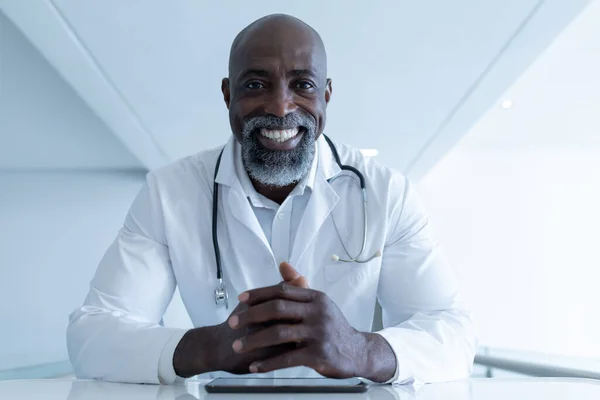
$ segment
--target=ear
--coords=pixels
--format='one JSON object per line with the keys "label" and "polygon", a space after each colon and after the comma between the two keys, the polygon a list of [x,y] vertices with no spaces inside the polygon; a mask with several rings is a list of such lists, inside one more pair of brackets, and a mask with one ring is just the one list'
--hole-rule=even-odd
{"label": "ear", "polygon": [[329,78],[327,78],[325,92],[325,98],[326,104],[328,104],[330,100],[332,93],[332,80]]}
{"label": "ear", "polygon": [[222,81],[221,89],[223,94],[224,99],[227,109],[229,109],[230,105],[230,86],[229,79],[227,78],[223,78]]}

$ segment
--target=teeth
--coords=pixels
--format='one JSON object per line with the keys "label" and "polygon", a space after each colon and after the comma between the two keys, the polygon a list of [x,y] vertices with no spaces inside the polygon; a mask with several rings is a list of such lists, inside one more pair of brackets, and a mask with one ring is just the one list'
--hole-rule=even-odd
{"label": "teeth", "polygon": [[290,129],[282,130],[272,130],[264,128],[261,128],[260,132],[262,136],[266,137],[276,142],[281,143],[290,139],[298,134],[298,127]]}

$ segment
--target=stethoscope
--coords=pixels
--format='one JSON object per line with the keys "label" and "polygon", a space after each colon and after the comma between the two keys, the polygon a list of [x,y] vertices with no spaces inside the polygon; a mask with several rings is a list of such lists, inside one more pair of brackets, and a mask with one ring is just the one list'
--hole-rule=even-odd
{"label": "stethoscope", "polygon": [[[381,251],[377,250],[371,257],[361,260],[360,258],[365,250],[368,234],[367,195],[365,179],[361,172],[351,166],[342,164],[339,155],[335,146],[329,138],[323,134],[332,152],[336,162],[341,170],[345,170],[353,172],[359,178],[363,201],[363,216],[364,224],[362,245],[359,253],[354,257],[350,256],[348,251],[342,240],[337,226],[334,219],[333,223],[343,248],[349,258],[345,259],[335,254],[332,255],[332,260],[336,262],[348,262],[366,263],[382,255]],[[224,150],[221,150],[217,160],[214,176],[212,214],[212,230],[213,244],[217,268],[217,274],[218,284],[215,290],[215,302],[217,306],[224,305],[228,310],[228,292],[223,277],[223,272],[217,234],[218,191],[218,185],[216,181],[222,155]],[[327,180],[330,183],[344,175],[339,175]]]}

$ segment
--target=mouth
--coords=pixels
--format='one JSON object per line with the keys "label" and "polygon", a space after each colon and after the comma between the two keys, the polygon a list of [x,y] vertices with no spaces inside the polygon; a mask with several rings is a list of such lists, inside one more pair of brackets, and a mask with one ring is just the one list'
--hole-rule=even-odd
{"label": "mouth", "polygon": [[288,129],[280,130],[270,129],[264,128],[260,128],[259,132],[261,136],[272,140],[278,143],[282,143],[296,136],[300,132],[301,128],[297,127]]}
{"label": "mouth", "polygon": [[261,128],[256,130],[255,133],[260,143],[266,148],[274,150],[290,150],[296,147],[300,141],[306,129],[298,125],[297,127],[282,129]]}

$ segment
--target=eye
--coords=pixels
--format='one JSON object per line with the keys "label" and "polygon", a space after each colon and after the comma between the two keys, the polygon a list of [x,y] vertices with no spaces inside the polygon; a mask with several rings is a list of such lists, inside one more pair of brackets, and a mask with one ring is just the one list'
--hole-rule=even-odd
{"label": "eye", "polygon": [[314,86],[311,82],[307,81],[299,81],[295,83],[295,87],[299,89],[305,90],[309,90],[314,88]]}
{"label": "eye", "polygon": [[248,89],[255,90],[264,88],[264,85],[261,83],[257,81],[250,81],[252,82],[249,82],[244,86]]}

